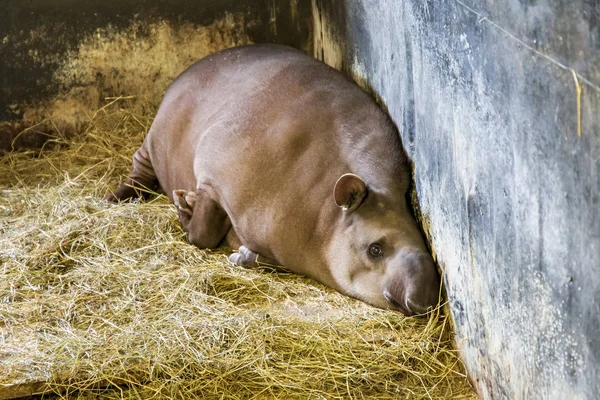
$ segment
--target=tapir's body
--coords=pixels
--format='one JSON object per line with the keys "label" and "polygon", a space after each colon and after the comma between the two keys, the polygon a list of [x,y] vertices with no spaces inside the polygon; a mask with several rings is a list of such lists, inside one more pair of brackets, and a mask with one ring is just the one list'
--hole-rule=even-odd
{"label": "tapir's body", "polygon": [[154,122],[143,144],[134,157],[134,167],[128,183],[117,190],[111,200],[136,197],[133,188],[160,186],[178,206],[181,220],[190,242],[200,247],[216,247],[226,239],[232,246],[245,245],[243,256],[259,255],[294,272],[305,274],[344,293],[378,306],[396,308],[408,314],[422,312],[438,302],[439,276],[406,203],[406,193],[409,182],[409,168],[397,133],[389,118],[366,93],[338,72],[296,50],[281,46],[258,45],[230,49],[209,56],[190,67],[175,80],[166,93]]}

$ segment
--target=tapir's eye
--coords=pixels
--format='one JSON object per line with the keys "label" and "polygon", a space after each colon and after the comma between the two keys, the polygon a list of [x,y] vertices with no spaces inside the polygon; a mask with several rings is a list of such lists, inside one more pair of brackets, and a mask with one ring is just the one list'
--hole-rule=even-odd
{"label": "tapir's eye", "polygon": [[373,243],[375,244],[371,244],[369,248],[369,255],[374,258],[383,256],[383,250],[382,246],[378,243]]}

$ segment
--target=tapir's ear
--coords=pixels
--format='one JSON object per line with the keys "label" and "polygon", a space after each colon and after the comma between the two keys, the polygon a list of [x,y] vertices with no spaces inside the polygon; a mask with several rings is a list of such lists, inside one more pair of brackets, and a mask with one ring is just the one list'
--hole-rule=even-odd
{"label": "tapir's ear", "polygon": [[173,201],[177,208],[181,211],[191,215],[196,201],[196,196],[195,192],[189,192],[185,190],[173,190]]}
{"label": "tapir's ear", "polygon": [[334,188],[334,200],[336,205],[347,212],[351,212],[358,208],[367,194],[367,189],[365,183],[359,176],[349,173],[348,173],[341,176],[337,181]]}

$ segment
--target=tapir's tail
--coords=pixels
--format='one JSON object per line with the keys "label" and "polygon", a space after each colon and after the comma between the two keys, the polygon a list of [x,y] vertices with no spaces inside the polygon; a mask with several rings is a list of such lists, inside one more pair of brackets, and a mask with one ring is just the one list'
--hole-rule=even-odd
{"label": "tapir's tail", "polygon": [[105,196],[105,200],[112,202],[126,201],[138,198],[146,199],[157,189],[158,183],[156,175],[149,158],[148,152],[143,144],[135,153],[133,157],[133,166],[132,171],[124,183],[112,193]]}

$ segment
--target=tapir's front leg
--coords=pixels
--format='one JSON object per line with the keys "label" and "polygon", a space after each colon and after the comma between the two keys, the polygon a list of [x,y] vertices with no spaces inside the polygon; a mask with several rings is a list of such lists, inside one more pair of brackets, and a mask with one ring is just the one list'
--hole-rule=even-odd
{"label": "tapir's front leg", "polygon": [[244,268],[258,266],[258,257],[259,257],[258,253],[253,252],[244,246],[240,246],[238,252],[234,253],[229,256],[229,260],[233,263]]}
{"label": "tapir's front leg", "polygon": [[247,268],[248,267],[264,267],[264,266],[277,269],[280,269],[278,263],[273,260],[264,257],[250,250],[243,245],[239,247],[239,251],[230,255],[229,260],[233,263],[239,266]]}
{"label": "tapir's front leg", "polygon": [[177,207],[179,216],[183,229],[187,233],[189,243],[194,245],[202,249],[206,248],[211,249],[217,248],[223,239],[231,229],[231,222],[225,210],[203,190],[197,190],[194,192],[183,190],[175,190],[173,193],[173,201]]}
{"label": "tapir's front leg", "polygon": [[[239,239],[232,228],[231,222],[227,214],[220,205],[211,198],[202,189],[194,192],[183,190],[174,190],[173,195],[173,200],[178,209],[178,213],[183,229],[188,235],[188,242],[200,248],[216,248],[226,236],[230,244],[239,243]],[[230,255],[229,260],[240,267],[269,267],[277,269],[279,263],[258,254],[241,245],[238,252]]]}

